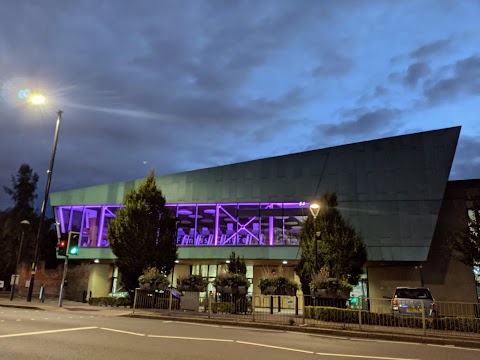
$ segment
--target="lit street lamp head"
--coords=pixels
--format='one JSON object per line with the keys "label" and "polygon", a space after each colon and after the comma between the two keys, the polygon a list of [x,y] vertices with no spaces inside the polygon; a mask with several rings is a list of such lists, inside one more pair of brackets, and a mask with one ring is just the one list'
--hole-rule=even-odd
{"label": "lit street lamp head", "polygon": [[309,206],[310,211],[313,217],[316,218],[319,212],[321,207],[319,203],[316,201],[312,201]]}
{"label": "lit street lamp head", "polygon": [[46,97],[40,94],[31,94],[29,98],[30,103],[34,105],[44,105],[46,102]]}

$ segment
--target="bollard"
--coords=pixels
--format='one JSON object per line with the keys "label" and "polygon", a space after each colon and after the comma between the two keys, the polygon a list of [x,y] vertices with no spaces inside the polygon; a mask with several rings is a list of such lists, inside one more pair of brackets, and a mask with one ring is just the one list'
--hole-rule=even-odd
{"label": "bollard", "polygon": [[278,296],[278,312],[281,312],[281,296]]}
{"label": "bollard", "polygon": [[251,302],[252,310],[252,321],[255,322],[255,297],[253,293],[252,294],[252,298]]}
{"label": "bollard", "polygon": [[270,296],[270,314],[273,314],[273,306],[274,308],[273,302],[274,304],[273,296]]}
{"label": "bollard", "polygon": [[295,296],[295,315],[298,316],[299,314],[299,301],[298,296]]}
{"label": "bollard", "polygon": [[40,287],[39,298],[39,302],[44,303],[44,290],[45,284]]}

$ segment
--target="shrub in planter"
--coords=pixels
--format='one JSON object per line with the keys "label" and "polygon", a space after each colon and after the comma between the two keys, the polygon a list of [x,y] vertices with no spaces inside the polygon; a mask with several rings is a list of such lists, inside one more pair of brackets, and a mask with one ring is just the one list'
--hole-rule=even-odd
{"label": "shrub in planter", "polygon": [[241,294],[243,295],[247,293],[247,290],[250,285],[250,283],[245,274],[239,273],[232,273],[228,271],[224,271],[217,275],[217,276],[213,283],[218,293],[237,294]]}
{"label": "shrub in planter", "polygon": [[267,271],[264,271],[264,277],[260,278],[259,285],[262,295],[287,295],[294,296],[296,292],[299,288],[299,286],[293,279],[289,279],[285,277],[282,273],[282,269],[278,268],[278,273],[276,272],[271,273]]}
{"label": "shrub in planter", "polygon": [[208,284],[208,280],[200,275],[191,274],[187,276],[182,276],[177,279],[177,290],[180,291],[201,292],[205,291]]}
{"label": "shrub in planter", "polygon": [[315,297],[332,298],[348,299],[350,297],[350,293],[353,287],[345,278],[338,279],[330,276],[330,273],[327,267],[322,267],[318,273],[312,275],[312,279],[309,285],[311,290],[311,295]]}
{"label": "shrub in planter", "polygon": [[168,287],[169,283],[168,278],[155,267],[148,267],[144,272],[138,279],[139,283],[140,289],[145,290],[149,290],[151,291],[156,289],[159,290],[164,290]]}

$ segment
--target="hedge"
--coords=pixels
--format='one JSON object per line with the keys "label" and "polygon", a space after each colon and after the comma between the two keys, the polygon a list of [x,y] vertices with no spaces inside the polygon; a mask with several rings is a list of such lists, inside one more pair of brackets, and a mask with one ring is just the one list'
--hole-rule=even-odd
{"label": "hedge", "polygon": [[119,307],[121,306],[128,307],[132,304],[131,303],[130,297],[92,297],[88,299],[88,304],[94,306],[106,306]]}
{"label": "hedge", "polygon": [[[306,319],[312,319],[329,322],[335,322],[347,324],[359,324],[359,317],[358,310],[333,308],[329,307],[311,306],[305,306],[304,310]],[[480,318],[456,317],[430,318],[426,317],[425,320],[426,329],[455,331],[462,332],[469,332],[480,333]],[[397,316],[387,313],[373,313],[365,310],[361,310],[362,324],[412,328],[423,328],[422,317],[417,317]]]}

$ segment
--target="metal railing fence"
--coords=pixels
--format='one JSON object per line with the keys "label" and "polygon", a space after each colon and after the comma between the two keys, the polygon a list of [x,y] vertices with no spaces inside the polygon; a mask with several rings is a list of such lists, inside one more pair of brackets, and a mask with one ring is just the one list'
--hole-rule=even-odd
{"label": "metal railing fence", "polygon": [[348,300],[315,298],[309,295],[293,296],[251,294],[245,295],[233,294],[213,295],[205,293],[187,293],[179,299],[148,291],[136,289],[133,311],[150,311],[164,313],[178,313],[204,317],[275,323],[373,332],[386,332],[423,335],[454,335],[480,338],[480,305],[476,303],[446,302],[432,302],[426,299],[419,300],[415,306],[401,301],[394,304],[391,299],[357,298]]}

